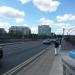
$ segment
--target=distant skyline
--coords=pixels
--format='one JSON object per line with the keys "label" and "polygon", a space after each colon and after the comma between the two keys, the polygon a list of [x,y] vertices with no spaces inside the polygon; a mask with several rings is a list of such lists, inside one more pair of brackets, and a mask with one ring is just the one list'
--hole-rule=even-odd
{"label": "distant skyline", "polygon": [[27,27],[31,28],[32,33],[37,33],[38,31],[38,25],[45,24],[50,26],[51,27],[51,31],[56,33],[57,34],[62,34],[63,30],[64,27],[65,29],[65,34],[69,31],[70,27],[72,29],[73,27],[73,33],[71,30],[71,34],[75,34],[75,30],[74,32],[75,26],[75,0],[0,0],[0,28],[5,28],[8,32],[8,28],[12,26],[29,26]]}

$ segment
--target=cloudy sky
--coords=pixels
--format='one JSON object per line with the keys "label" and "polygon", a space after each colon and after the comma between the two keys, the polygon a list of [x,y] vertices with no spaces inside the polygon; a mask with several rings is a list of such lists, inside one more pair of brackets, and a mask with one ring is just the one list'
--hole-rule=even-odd
{"label": "cloudy sky", "polygon": [[31,28],[32,32],[33,33],[37,33],[38,31],[37,32],[38,28],[38,25],[43,24],[50,25],[50,26],[52,30],[52,32],[55,32],[57,34],[62,34],[63,30],[64,27],[65,29],[65,35],[68,31],[69,34],[75,34],[74,30],[75,28],[75,0],[0,0],[0,28],[2,28],[2,27],[6,29],[8,32],[9,27],[14,26],[27,26]]}

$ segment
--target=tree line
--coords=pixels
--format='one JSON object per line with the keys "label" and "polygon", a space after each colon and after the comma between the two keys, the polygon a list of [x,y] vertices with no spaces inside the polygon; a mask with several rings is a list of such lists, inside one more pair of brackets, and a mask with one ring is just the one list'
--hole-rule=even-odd
{"label": "tree line", "polygon": [[0,33],[0,39],[31,39],[35,40],[36,39],[41,39],[52,38],[56,38],[58,37],[56,36],[61,37],[61,35],[56,35],[55,33],[51,33],[51,35],[50,36],[44,35],[33,34],[29,34],[23,35],[23,33],[17,33],[10,32],[6,33]]}

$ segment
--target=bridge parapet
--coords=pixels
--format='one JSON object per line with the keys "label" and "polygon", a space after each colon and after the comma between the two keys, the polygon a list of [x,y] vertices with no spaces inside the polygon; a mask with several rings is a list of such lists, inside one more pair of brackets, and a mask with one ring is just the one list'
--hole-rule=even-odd
{"label": "bridge parapet", "polygon": [[75,59],[74,59],[67,55],[63,55],[65,56],[62,56],[63,68],[63,75],[75,75]]}

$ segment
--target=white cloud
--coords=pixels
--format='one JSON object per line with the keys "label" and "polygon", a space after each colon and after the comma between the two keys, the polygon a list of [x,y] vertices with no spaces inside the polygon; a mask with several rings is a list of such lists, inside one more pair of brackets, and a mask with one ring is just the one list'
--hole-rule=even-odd
{"label": "white cloud", "polygon": [[58,27],[60,29],[65,27],[65,23],[54,23],[54,27],[57,29]]}
{"label": "white cloud", "polygon": [[17,0],[19,1],[23,4],[25,4],[31,1],[29,0]]}
{"label": "white cloud", "polygon": [[24,12],[14,8],[5,6],[1,6],[0,9],[0,15],[3,16],[10,18],[20,18],[24,17],[25,13]]}
{"label": "white cloud", "polygon": [[65,14],[62,16],[57,16],[57,21],[59,22],[63,22],[75,20],[75,15],[69,14]]}
{"label": "white cloud", "polygon": [[29,25],[27,24],[23,24],[23,26],[25,26],[29,27]]}
{"label": "white cloud", "polygon": [[31,27],[31,31],[33,34],[37,34],[38,32],[38,27]]}
{"label": "white cloud", "polygon": [[40,24],[45,25],[49,25],[51,27],[53,23],[53,21],[49,19],[45,18],[40,18]]}
{"label": "white cloud", "polygon": [[16,26],[20,26],[29,27],[30,28],[28,24],[23,24],[25,23],[21,24],[16,24]]}
{"label": "white cloud", "polygon": [[8,33],[8,30],[10,26],[10,24],[9,23],[1,22],[0,23],[0,28],[4,28]]}
{"label": "white cloud", "polygon": [[42,11],[49,12],[53,12],[57,10],[60,4],[60,2],[59,1],[51,0],[33,0],[33,4],[39,9]]}
{"label": "white cloud", "polygon": [[75,26],[68,23],[57,23],[55,24],[54,25],[55,30],[56,28],[55,33],[58,34],[62,34],[63,32],[63,27],[65,29],[64,33],[66,36],[67,32],[68,34],[72,34],[75,35],[75,32],[72,30],[75,30]]}
{"label": "white cloud", "polygon": [[17,26],[18,25],[23,23],[24,21],[24,19],[22,18],[17,18],[16,21]]}
{"label": "white cloud", "polygon": [[31,1],[33,4],[34,5],[39,9],[42,11],[47,12],[53,12],[57,10],[60,4],[61,3],[57,0],[17,0],[23,4],[25,4]]}
{"label": "white cloud", "polygon": [[64,30],[60,29],[56,29],[55,35],[56,34],[62,34],[63,32],[62,31]]}
{"label": "white cloud", "polygon": [[52,29],[53,28],[55,33],[58,34],[62,34],[63,30],[63,29],[65,25],[64,23],[55,23],[52,25]]}
{"label": "white cloud", "polygon": [[[44,18],[40,18],[40,24],[50,25],[51,29],[51,31],[56,33],[57,34],[62,34],[63,32],[63,28],[65,28],[64,34],[65,34],[66,36],[67,32],[71,34],[74,34],[75,36],[75,32],[72,32],[74,29],[75,31],[75,26],[69,23],[57,22],[55,22],[50,19]],[[71,32],[70,33],[69,29],[71,29]]]}

